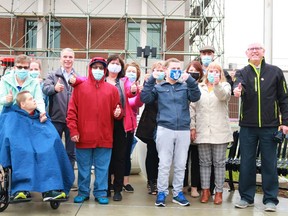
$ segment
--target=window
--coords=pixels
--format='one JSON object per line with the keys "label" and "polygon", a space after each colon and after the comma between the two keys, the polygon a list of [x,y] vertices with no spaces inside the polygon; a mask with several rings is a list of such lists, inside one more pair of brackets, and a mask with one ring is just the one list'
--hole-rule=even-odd
{"label": "window", "polygon": [[29,50],[30,49],[32,50],[25,53],[28,55],[32,55],[36,53],[35,51],[31,51],[37,49],[37,20],[27,20],[26,23],[26,31],[25,44],[25,48]]}
{"label": "window", "polygon": [[[132,53],[134,53],[127,57],[130,58],[136,58],[136,53],[137,47],[141,46],[140,45],[140,37],[145,34],[140,31],[140,23],[128,23],[128,50]],[[161,24],[159,23],[147,23],[147,34],[144,35],[146,35],[147,39],[147,43],[146,45],[151,47],[156,47],[157,49],[157,53],[159,53],[160,53],[161,49]],[[158,54],[156,58],[160,58],[160,55]]]}
{"label": "window", "polygon": [[53,21],[49,23],[49,25],[48,38],[49,38],[47,46],[52,51],[49,51],[48,56],[51,57],[59,57],[60,55],[60,43],[61,27],[61,23],[57,21]]}

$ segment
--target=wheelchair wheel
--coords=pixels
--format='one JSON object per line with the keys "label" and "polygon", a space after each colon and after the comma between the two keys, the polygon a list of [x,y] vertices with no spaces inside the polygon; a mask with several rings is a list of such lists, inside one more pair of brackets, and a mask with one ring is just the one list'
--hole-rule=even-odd
{"label": "wheelchair wheel", "polygon": [[3,169],[1,166],[0,173],[0,212],[2,212],[8,207],[9,203],[9,184],[11,173],[10,169],[6,168]]}
{"label": "wheelchair wheel", "polygon": [[60,202],[56,201],[50,201],[50,204],[51,208],[56,210],[56,208],[57,210],[60,205]]}

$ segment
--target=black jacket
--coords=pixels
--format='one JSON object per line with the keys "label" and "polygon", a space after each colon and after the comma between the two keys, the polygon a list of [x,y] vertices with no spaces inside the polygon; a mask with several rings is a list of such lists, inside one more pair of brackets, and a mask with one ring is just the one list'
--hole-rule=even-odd
{"label": "black jacket", "polygon": [[[243,88],[241,98],[241,103],[239,123],[240,126],[253,127],[277,127],[281,124],[288,126],[288,99],[287,86],[285,78],[283,73],[281,69],[275,66],[265,63],[265,59],[263,59],[260,65],[261,65],[259,72],[257,70],[252,64],[246,65],[243,69],[236,71],[236,79],[234,83],[234,88],[236,88],[240,82]],[[282,124],[280,118],[280,111],[282,118]]]}

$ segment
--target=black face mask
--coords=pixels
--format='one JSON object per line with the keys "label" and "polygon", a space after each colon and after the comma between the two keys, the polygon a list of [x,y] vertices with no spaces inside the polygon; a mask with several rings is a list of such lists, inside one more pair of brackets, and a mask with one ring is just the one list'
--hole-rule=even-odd
{"label": "black face mask", "polygon": [[198,73],[192,72],[194,73],[190,73],[191,77],[193,77],[197,82],[200,76],[200,73]]}

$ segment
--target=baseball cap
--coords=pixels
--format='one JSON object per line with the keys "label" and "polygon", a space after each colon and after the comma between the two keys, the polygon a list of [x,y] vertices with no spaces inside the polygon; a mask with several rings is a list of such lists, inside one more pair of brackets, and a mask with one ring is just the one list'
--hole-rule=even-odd
{"label": "baseball cap", "polygon": [[199,51],[201,52],[208,51],[212,51],[214,54],[215,50],[213,46],[207,46],[209,45],[205,46],[202,47],[202,49],[201,47]]}
{"label": "baseball cap", "polygon": [[107,67],[107,63],[105,59],[101,57],[96,57],[92,58],[92,59],[89,64],[90,67],[94,64],[98,62],[104,64],[102,65],[106,68]]}

